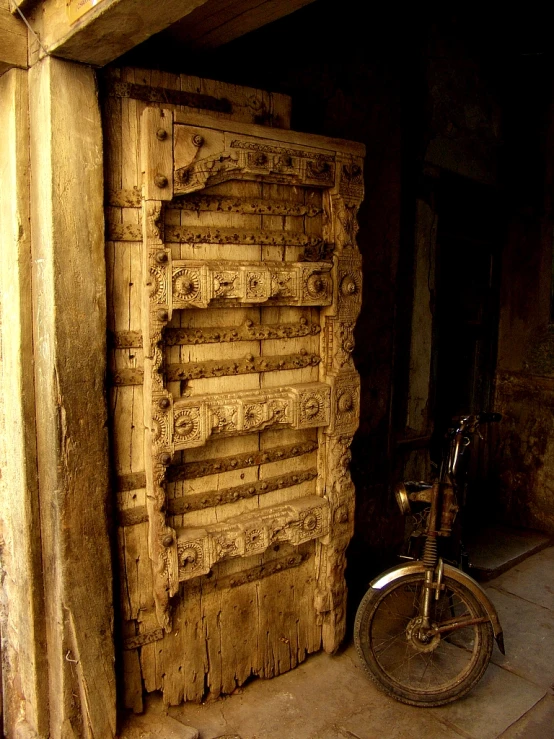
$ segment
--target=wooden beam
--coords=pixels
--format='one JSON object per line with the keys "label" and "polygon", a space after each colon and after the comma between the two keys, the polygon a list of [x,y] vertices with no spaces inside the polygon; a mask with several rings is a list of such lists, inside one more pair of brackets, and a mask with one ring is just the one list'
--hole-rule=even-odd
{"label": "wooden beam", "polygon": [[108,468],[107,408],[104,388],[106,367],[106,286],[103,213],[103,154],[101,122],[94,74],[90,67],[48,57],[34,64],[29,73],[31,161],[31,209],[33,276],[33,312],[38,464],[49,678],[50,737],[71,736],[111,739],[115,734],[115,685],[113,631],[112,576],[108,522],[109,491]]}
{"label": "wooden beam", "polygon": [[166,33],[172,38],[186,45],[188,49],[203,50],[214,49],[247,33],[283,17],[315,1],[313,0],[233,0],[211,0],[197,8],[188,16],[174,24]]}
{"label": "wooden beam", "polygon": [[28,95],[27,72],[13,68],[0,78],[0,246],[0,315],[2,356],[0,362],[0,511],[2,538],[3,599],[7,603],[2,626],[2,649],[5,721],[5,736],[46,736],[48,732],[48,668],[46,659],[36,439],[31,300],[31,254]]}
{"label": "wooden beam", "polygon": [[103,66],[110,62],[146,39],[187,15],[207,0],[164,0],[158,3],[151,0],[69,0],[43,0],[31,17],[31,23],[49,54],[97,66]]}
{"label": "wooden beam", "polygon": [[26,26],[20,18],[15,17],[10,13],[7,0],[0,0],[0,75],[12,67],[26,68],[28,60],[28,32]]}

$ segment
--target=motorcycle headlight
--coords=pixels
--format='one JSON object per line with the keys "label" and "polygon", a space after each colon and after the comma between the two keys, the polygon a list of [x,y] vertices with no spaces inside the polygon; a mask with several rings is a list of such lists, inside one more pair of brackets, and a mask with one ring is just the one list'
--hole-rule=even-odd
{"label": "motorcycle headlight", "polygon": [[397,484],[394,490],[395,496],[396,501],[399,507],[402,514],[405,515],[409,514],[411,510],[410,502],[408,497],[408,493],[403,482]]}

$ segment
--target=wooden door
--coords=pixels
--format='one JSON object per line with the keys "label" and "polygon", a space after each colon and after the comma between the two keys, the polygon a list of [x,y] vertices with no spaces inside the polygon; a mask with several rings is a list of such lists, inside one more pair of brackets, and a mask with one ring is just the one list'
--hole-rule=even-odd
{"label": "wooden door", "polygon": [[143,691],[161,690],[168,705],[230,692],[252,675],[271,677],[298,665],[311,651],[336,649],[344,635],[346,595],[344,578],[345,550],[353,531],[354,492],[348,470],[350,443],[359,419],[359,379],[352,362],[353,330],[361,299],[361,260],[356,244],[356,213],[363,194],[362,145],[253,124],[263,105],[286,123],[287,100],[267,93],[151,72],[123,70],[110,79],[104,104],[107,157],[108,296],[111,336],[111,430],[117,494],[125,698],[128,706],[141,711]]}

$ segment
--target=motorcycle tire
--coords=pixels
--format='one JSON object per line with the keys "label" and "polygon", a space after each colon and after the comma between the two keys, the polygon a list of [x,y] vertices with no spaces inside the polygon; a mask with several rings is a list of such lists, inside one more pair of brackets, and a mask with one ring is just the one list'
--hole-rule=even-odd
{"label": "motorcycle tire", "polygon": [[[354,629],[355,645],[362,664],[368,675],[381,690],[401,702],[416,706],[434,707],[453,702],[470,691],[483,675],[489,663],[493,648],[493,632],[490,620],[435,635],[427,642],[421,641],[418,621],[424,581],[424,573],[416,573],[397,579],[381,589],[369,589],[362,600],[357,612]],[[445,576],[443,580],[444,587],[438,600],[432,599],[430,619],[432,625],[440,626],[446,622],[463,617],[473,619],[488,618],[483,606],[464,585]]]}

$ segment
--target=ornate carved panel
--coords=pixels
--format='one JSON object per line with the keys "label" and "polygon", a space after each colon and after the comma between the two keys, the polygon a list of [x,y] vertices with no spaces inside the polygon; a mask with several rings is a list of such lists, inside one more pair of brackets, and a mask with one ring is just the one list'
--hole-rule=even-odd
{"label": "ornate carved panel", "polygon": [[272,545],[287,542],[297,545],[325,536],[329,530],[329,507],[326,500],[318,496],[307,496],[283,505],[259,509],[254,513],[228,519],[225,523],[212,525],[205,528],[180,530],[178,541],[179,580],[185,580],[208,573],[217,562],[231,558],[261,554]]}
{"label": "ornate carved panel", "polygon": [[[361,161],[339,153],[281,144],[270,140],[173,125],[172,113],[151,109],[143,113],[142,144],[145,178],[143,209],[144,268],[146,277],[143,320],[146,479],[151,551],[156,564],[155,594],[158,617],[164,628],[171,628],[169,597],[177,591],[179,580],[207,573],[216,561],[266,550],[273,539],[258,511],[250,532],[250,516],[223,528],[219,524],[208,533],[181,535],[165,521],[167,472],[176,452],[203,446],[211,439],[260,433],[269,429],[323,429],[331,443],[338,433],[343,442],[355,432],[359,416],[359,380],[351,362],[354,323],[361,305],[361,264],[355,241],[357,228],[355,217],[362,186]],[[164,363],[162,345],[217,343],[226,340],[268,339],[283,332],[262,324],[256,333],[252,319],[236,328],[223,327],[219,330],[167,328],[176,311],[220,310],[230,307],[293,306],[321,309],[323,362],[318,381],[271,388],[175,398],[167,383],[201,381],[319,367],[322,356],[308,351],[215,356],[198,360]],[[234,227],[167,222],[164,201],[229,181],[259,180],[328,189],[332,228],[315,234],[297,230],[245,229]],[[328,241],[329,233],[339,247],[332,261],[299,261],[283,259],[176,259],[174,244],[185,244],[187,248],[231,247],[234,251],[253,248],[307,248],[310,255]],[[279,485],[266,483],[233,487],[228,494],[209,492],[171,504],[171,510],[186,513],[241,499]],[[241,211],[241,201],[207,194],[179,203],[181,212]],[[321,512],[309,539],[322,539],[350,518],[351,501],[345,498],[334,505],[332,518]],[[296,542],[307,540],[290,505],[268,511],[270,519],[286,517],[287,541]],[[340,470],[324,465],[323,496]],[[320,589],[338,589],[330,601],[339,599],[345,585],[322,579]],[[305,319],[290,333],[298,337],[310,333]],[[173,144],[174,168],[169,175],[168,140]],[[344,548],[340,548],[333,572],[341,571]],[[249,199],[248,212],[261,213],[262,207]],[[309,212],[288,208],[296,217]],[[282,216],[284,207],[272,206]]]}
{"label": "ornate carved panel", "polygon": [[[363,194],[362,147],[346,142],[252,125],[110,97],[110,106],[121,106],[122,139],[114,139],[115,154],[108,157],[107,207],[112,415],[122,567],[125,670],[135,670],[132,684],[163,691],[168,704],[201,697],[205,684],[216,695],[253,674],[271,676],[321,647],[333,652],[343,638],[345,622],[345,551],[353,531],[354,491],[348,470],[350,443],[359,419],[360,387],[352,357],[355,323],[361,306],[361,259],[356,242],[356,214]],[[240,677],[213,649],[222,628],[237,648],[242,630],[255,632],[260,655],[244,652],[245,673]],[[205,664],[206,653],[212,665],[221,662],[218,674]],[[162,683],[157,665],[164,664]]]}
{"label": "ornate carved panel", "polygon": [[210,437],[256,433],[271,428],[282,428],[305,429],[328,425],[330,421],[331,399],[331,388],[325,383],[298,385],[266,391],[247,391],[216,395],[204,395],[197,398],[173,400],[171,394],[164,392],[154,392],[152,406],[152,453],[167,460],[166,465],[172,461],[166,457],[180,450],[204,445]]}
{"label": "ornate carved panel", "polygon": [[[330,305],[333,297],[333,284],[330,272],[333,265],[327,262],[296,263],[270,262],[241,263],[222,261],[211,263],[174,260],[167,277],[158,265],[152,265],[152,292],[157,297],[161,290],[160,299],[164,297],[166,288],[171,294],[172,306],[177,309],[196,308],[207,308],[211,302],[218,301],[255,304],[270,302],[281,305]],[[154,255],[154,260],[162,258],[164,251]],[[165,282],[171,273],[171,289]],[[161,280],[165,283],[162,289]]]}
{"label": "ornate carved panel", "polygon": [[292,263],[274,262],[235,262],[224,260],[209,262],[182,260],[172,260],[170,249],[162,248],[150,253],[148,286],[152,302],[159,305],[161,310],[207,308],[211,303],[260,304],[315,306],[328,305],[332,303],[333,286],[331,274],[332,264],[327,262]]}
{"label": "ornate carved panel", "polygon": [[[223,137],[221,149],[214,153],[211,139],[216,137],[211,130],[200,135],[194,128],[183,125],[176,130],[176,151],[175,190],[176,194],[192,193],[212,185],[231,180],[257,180],[261,178],[268,182],[328,188],[335,186],[336,173],[335,154],[328,151],[276,143],[268,143],[267,139],[227,134]],[[345,183],[344,188],[354,188],[344,173]],[[197,149],[191,159],[191,142]],[[193,160],[181,166],[181,160]]]}

